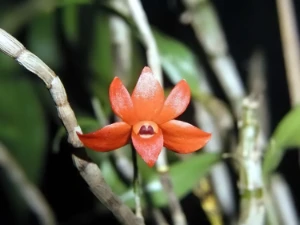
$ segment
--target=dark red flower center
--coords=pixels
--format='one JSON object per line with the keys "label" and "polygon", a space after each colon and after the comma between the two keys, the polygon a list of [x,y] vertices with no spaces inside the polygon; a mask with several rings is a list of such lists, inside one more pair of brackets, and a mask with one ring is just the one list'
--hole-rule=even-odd
{"label": "dark red flower center", "polygon": [[151,125],[145,126],[147,125],[142,125],[139,131],[139,134],[142,135],[152,135],[154,134],[154,130],[152,126]]}
{"label": "dark red flower center", "polygon": [[141,137],[144,138],[150,138],[157,133],[159,128],[157,124],[151,121],[141,121],[133,125],[133,131]]}

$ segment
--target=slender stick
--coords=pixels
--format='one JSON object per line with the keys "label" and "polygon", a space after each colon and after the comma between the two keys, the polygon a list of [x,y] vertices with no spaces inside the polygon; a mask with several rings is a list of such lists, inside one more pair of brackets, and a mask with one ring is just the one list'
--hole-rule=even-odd
{"label": "slender stick", "polygon": [[[199,181],[197,188],[194,189],[194,194],[200,199],[201,203],[201,205],[207,216],[208,220],[209,220],[211,225],[223,225],[223,221],[222,216],[218,202],[212,190],[211,183],[206,177]],[[223,181],[219,182],[222,183],[222,182]]]}
{"label": "slender stick", "polygon": [[[287,80],[291,103],[292,107],[294,107],[300,104],[300,94],[299,90],[300,84],[300,52],[299,47],[300,49],[298,30],[297,25],[297,21],[294,8],[293,10],[293,4],[292,0],[276,0],[277,5],[278,15],[279,19],[280,31],[282,41],[282,45],[284,57]],[[300,162],[300,153],[299,155],[299,164]]]}
{"label": "slender stick", "polygon": [[220,23],[215,9],[211,0],[182,0],[186,7],[186,11],[182,17],[182,23],[190,23],[194,30],[197,38],[203,48],[209,59],[210,64],[216,75],[216,76],[224,90],[234,110],[235,115],[239,116],[241,112],[241,101],[245,95],[245,90],[236,66],[232,58],[229,54],[225,36]]}
{"label": "slender stick", "polygon": [[[58,110],[58,115],[62,121],[67,131],[69,143],[76,147],[81,147],[83,146],[75,132],[81,132],[81,129],[78,124],[74,113],[67,99],[67,95],[65,91],[64,87],[59,78],[45,63],[32,53],[27,50],[19,41],[2,29],[0,29],[0,50],[9,56],[11,56],[27,69],[35,74],[43,80],[49,90]],[[118,196],[115,195],[105,181],[99,168],[97,165],[88,159],[86,152],[81,149],[77,154],[73,154],[72,156],[74,163],[84,180],[86,181],[94,195],[99,199],[102,204],[112,211],[112,212],[122,224],[133,225],[141,225],[145,223],[136,217],[129,207],[122,203]]]}
{"label": "slender stick", "polygon": [[[132,48],[131,31],[129,25],[120,17],[116,15],[112,14],[109,19],[112,47],[112,52],[114,64],[114,75],[120,77],[126,87],[130,80],[130,75],[132,64],[132,54],[133,50]],[[110,3],[112,7],[124,12],[125,15],[129,14],[129,9],[128,9],[126,0],[111,0]]]}
{"label": "slender stick", "polygon": [[282,42],[283,51],[286,70],[287,76],[288,85],[290,94],[291,104],[294,106],[300,103],[300,94],[299,90],[300,84],[300,51],[298,31],[297,26],[295,12],[293,8],[293,4],[291,0],[277,0],[277,7],[279,19],[280,31]]}
{"label": "slender stick", "polygon": [[179,201],[174,191],[172,182],[168,171],[164,172],[160,172],[160,181],[164,190],[164,191],[166,194],[168,201],[169,208],[171,213],[172,219],[175,225],[183,225],[187,224],[186,218],[184,214]]}
{"label": "slender stick", "polygon": [[[224,162],[220,162],[211,169],[210,174],[210,184],[207,186],[214,189],[210,191],[213,192],[217,195],[219,205],[222,209],[225,214],[230,217],[234,216],[235,211],[236,209],[236,205],[234,199],[233,192],[234,194],[232,185],[230,181],[230,176],[229,171]],[[205,147],[205,151],[212,152],[221,152],[224,145],[221,133],[221,129],[217,126],[216,122],[210,113],[206,109],[204,106],[197,102],[195,102],[196,121],[201,125],[202,129],[210,132],[213,134],[212,138]],[[204,186],[201,186],[199,188],[203,190]],[[204,82],[201,82],[201,86],[203,86]],[[229,130],[225,130],[226,133]],[[223,185],[217,185],[221,183]]]}
{"label": "slender stick", "polygon": [[149,65],[152,70],[154,74],[161,84],[163,84],[162,72],[160,59],[158,49],[148,21],[140,0],[127,0],[129,9],[131,13],[133,19],[137,27],[144,45],[145,45],[146,49],[147,58]]}
{"label": "slender stick", "polygon": [[56,224],[53,212],[42,194],[28,179],[20,167],[17,163],[9,153],[9,152],[1,142],[0,145],[0,168],[3,169],[15,187],[18,187],[19,191],[26,202],[36,216],[41,225],[52,225]]}
{"label": "slender stick", "polygon": [[300,224],[299,218],[298,218],[294,200],[290,189],[287,183],[283,177],[279,174],[276,174],[272,176],[271,181],[271,192],[272,198],[275,204],[276,210],[280,216],[280,223],[286,225],[295,225]]}
{"label": "slender stick", "polygon": [[140,218],[143,218],[141,205],[140,192],[139,171],[138,173],[138,171],[137,154],[135,149],[132,145],[132,152],[133,170],[133,187],[135,195],[136,212],[136,216]]}
{"label": "slender stick", "polygon": [[162,213],[159,209],[153,208],[152,213],[157,225],[169,225],[165,218],[164,217]]}

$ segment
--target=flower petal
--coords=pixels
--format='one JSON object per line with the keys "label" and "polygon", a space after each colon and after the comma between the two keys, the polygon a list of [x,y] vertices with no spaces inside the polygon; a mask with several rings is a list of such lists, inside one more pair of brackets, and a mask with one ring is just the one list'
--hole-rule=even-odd
{"label": "flower petal", "polygon": [[148,138],[143,138],[132,131],[132,141],[133,145],[138,153],[142,158],[148,165],[150,167],[152,167],[155,163],[162,149],[163,145],[163,138],[162,131],[159,129],[158,133],[154,134],[152,137]]}
{"label": "flower petal", "polygon": [[158,80],[154,76],[150,68],[148,67],[144,67],[132,94],[132,99],[136,114],[139,120],[151,120],[157,116],[160,112],[162,108],[164,100],[164,92],[162,87]]}
{"label": "flower petal", "polygon": [[77,133],[78,136],[81,141],[84,145],[85,146],[96,151],[104,152],[114,150],[123,146],[127,144],[129,140],[130,136],[130,134],[131,126],[124,122],[119,122],[108,125],[101,129],[91,133],[85,134],[81,134]]}
{"label": "flower petal", "polygon": [[110,86],[109,93],[110,102],[112,107],[112,109],[117,116],[119,116],[122,120],[131,125],[132,125],[137,121],[132,101],[130,95],[120,79],[117,77],[115,77]]}
{"label": "flower petal", "polygon": [[164,146],[169,149],[176,152],[184,154],[193,152],[198,150],[204,146],[208,142],[211,137],[211,134],[203,131],[200,129],[188,123],[177,120],[172,120],[163,124],[159,125],[162,130],[164,139]]}
{"label": "flower petal", "polygon": [[172,90],[171,92],[165,101],[164,105],[157,119],[155,117],[154,122],[155,122],[159,124],[164,123],[177,117],[183,113],[186,109],[190,101],[191,93],[190,94],[190,89],[186,81],[185,80],[181,80]]}

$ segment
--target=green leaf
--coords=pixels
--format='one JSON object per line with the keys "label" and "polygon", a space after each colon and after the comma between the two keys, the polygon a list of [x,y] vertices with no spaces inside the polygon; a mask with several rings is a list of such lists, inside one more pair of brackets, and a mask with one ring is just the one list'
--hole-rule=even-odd
{"label": "green leaf", "polygon": [[[99,129],[99,125],[98,121],[93,118],[89,117],[84,117],[82,116],[77,118],[78,123],[83,131],[85,133],[94,131],[98,129]],[[67,133],[65,127],[61,126],[57,131],[54,138],[52,145],[53,151],[53,153],[58,153],[60,149],[59,150],[61,140],[67,135]]]}
{"label": "green leaf", "polygon": [[100,101],[103,107],[103,111],[107,114],[111,111],[109,100],[108,92],[109,86],[114,77],[113,70],[113,61],[111,47],[111,42],[109,24],[109,15],[102,12],[98,12],[95,19],[94,28],[94,33],[92,43],[91,57],[89,62],[94,74],[93,79],[91,86],[94,94]]}
{"label": "green leaf", "polygon": [[177,40],[160,32],[156,29],[152,29],[154,35],[158,46],[163,69],[165,70],[167,75],[171,81],[175,84],[181,80],[181,79],[185,79],[188,83],[191,89],[192,94],[199,94],[200,81],[199,77],[200,67],[196,62],[197,59],[190,49],[189,49],[183,44]]}
{"label": "green leaf", "polygon": [[285,151],[289,148],[296,147],[300,147],[300,106],[298,106],[289,111],[280,122],[276,128],[270,140],[268,148],[264,158],[263,167],[263,171],[266,178],[270,173],[276,169],[281,160],[283,156]]}
{"label": "green leaf", "polygon": [[[87,133],[95,131],[101,128],[98,121],[96,119],[89,117],[78,117],[78,123],[82,129],[83,133]],[[87,148],[87,153],[90,158],[97,164],[100,165],[102,161],[102,160],[107,158],[109,154],[109,152],[97,152],[93,150]]]}
{"label": "green leaf", "polygon": [[89,132],[95,131],[96,130],[100,128],[99,122],[95,119],[91,117],[87,117],[81,116],[77,118],[78,122],[78,123],[82,129],[84,133]]}
{"label": "green leaf", "polygon": [[60,7],[64,7],[72,5],[81,4],[91,4],[92,2],[92,0],[57,0],[57,6]]}
{"label": "green leaf", "polygon": [[43,14],[37,17],[37,19],[32,21],[29,28],[28,40],[28,44],[27,48],[36,55],[40,58],[48,65],[53,69],[59,67],[62,61],[59,53],[57,39],[55,29],[55,14]]}
{"label": "green leaf", "polygon": [[53,13],[56,6],[55,1],[51,0],[37,1],[33,0],[31,1],[22,1],[18,4],[12,7],[9,7],[8,10],[1,11],[0,16],[0,27],[8,32],[12,34],[15,34],[20,29],[27,24],[29,24],[34,20],[37,15],[47,13]]}
{"label": "green leaf", "polygon": [[42,175],[42,170],[44,161],[46,146],[46,127],[45,120],[42,108],[36,93],[34,91],[34,86],[29,81],[12,76],[11,79],[6,79],[0,78],[0,122],[1,126],[0,133],[0,138],[20,164],[31,181],[37,183]]}
{"label": "green leaf", "polygon": [[123,193],[128,189],[120,178],[120,177],[117,173],[116,169],[113,166],[109,158],[106,158],[106,160],[103,160],[100,166],[101,171],[104,178],[108,185],[110,186],[114,193],[118,194]]}
{"label": "green leaf", "polygon": [[69,43],[75,46],[76,45],[78,44],[79,36],[79,23],[80,19],[79,12],[79,7],[76,5],[68,5],[61,10],[62,12],[62,23],[64,35]]}
{"label": "green leaf", "polygon": [[[1,126],[0,133],[0,140],[7,148],[30,180],[32,183],[38,184],[43,174],[43,170],[46,156],[46,144],[47,140],[46,125],[43,111],[35,90],[35,85],[28,81],[17,76],[15,70],[11,70],[11,73],[5,75],[1,72],[0,81],[0,122]],[[3,190],[9,200],[14,215],[17,215],[14,219],[16,224],[25,223],[29,217],[30,210],[22,197],[19,193],[19,187],[13,186],[9,179],[1,176],[1,180],[4,185]]]}
{"label": "green leaf", "polygon": [[55,154],[59,152],[60,150],[60,143],[63,138],[64,137],[65,137],[67,133],[65,127],[61,126],[56,133],[52,143],[53,154],[54,152]]}
{"label": "green leaf", "polygon": [[20,66],[16,64],[15,60],[11,58],[6,55],[1,53],[0,56],[0,63],[1,61],[0,71],[1,77],[7,76],[8,77],[12,76],[10,74],[10,72],[15,68],[17,67],[15,66]]}
{"label": "green leaf", "polygon": [[[211,153],[203,153],[194,155],[186,160],[174,163],[170,166],[170,170],[169,172],[173,186],[176,196],[180,199],[187,195],[200,179],[207,174],[215,163],[219,162],[221,158],[221,154]],[[158,207],[164,206],[168,204],[166,195],[162,189],[159,179],[159,174],[153,173],[152,177],[146,182],[146,191],[150,194],[153,204]],[[122,200],[127,204],[132,207],[134,206],[134,195],[132,190],[131,190],[121,195]]]}

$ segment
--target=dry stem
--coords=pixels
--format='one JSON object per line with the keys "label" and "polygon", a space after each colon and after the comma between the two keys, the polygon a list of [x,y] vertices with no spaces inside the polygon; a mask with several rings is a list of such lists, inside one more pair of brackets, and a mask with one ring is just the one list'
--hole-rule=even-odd
{"label": "dry stem", "polygon": [[241,112],[241,101],[245,95],[245,90],[234,62],[228,51],[228,47],[220,24],[216,13],[212,3],[210,0],[182,0],[187,9],[181,18],[183,23],[190,23],[194,30],[198,40],[203,47],[209,59],[211,66],[230,101],[234,109],[235,115],[239,116]]}
{"label": "dry stem", "polygon": [[295,13],[293,9],[293,4],[291,0],[277,0],[277,5],[279,20],[283,49],[284,58],[287,75],[287,79],[289,88],[291,103],[294,106],[300,103],[300,93],[299,89],[300,85],[300,53],[299,38],[297,32],[298,31],[296,22],[296,18]]}
{"label": "dry stem", "polygon": [[131,13],[133,19],[136,25],[141,36],[142,41],[146,48],[147,58],[149,65],[153,72],[155,77],[158,79],[161,84],[163,84],[162,72],[159,54],[158,49],[147,18],[140,1],[138,0],[127,0],[129,9]]}

